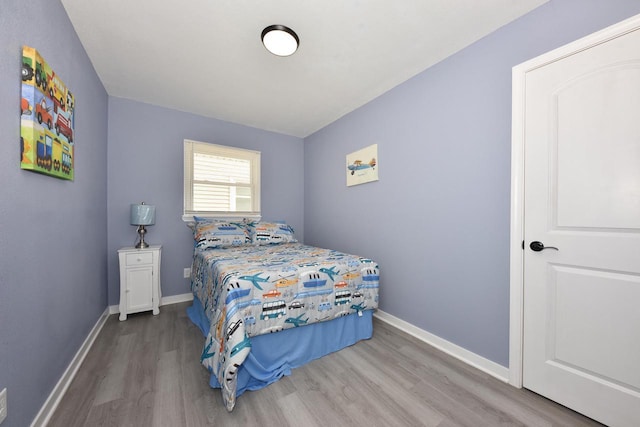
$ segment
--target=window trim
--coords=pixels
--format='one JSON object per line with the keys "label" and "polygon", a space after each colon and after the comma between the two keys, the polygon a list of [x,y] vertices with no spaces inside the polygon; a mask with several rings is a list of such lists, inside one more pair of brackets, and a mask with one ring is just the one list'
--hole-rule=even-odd
{"label": "window trim", "polygon": [[[260,201],[261,181],[260,165],[261,163],[261,152],[259,151],[240,148],[184,139],[183,146],[183,158],[184,162],[183,177],[183,212],[182,219],[186,222],[193,222],[194,216],[227,220],[231,220],[241,218],[246,218],[258,220],[262,217],[260,213],[261,207]],[[252,207],[252,211],[196,211],[187,207],[193,208],[193,156],[195,152],[248,160],[251,162],[251,171]]]}

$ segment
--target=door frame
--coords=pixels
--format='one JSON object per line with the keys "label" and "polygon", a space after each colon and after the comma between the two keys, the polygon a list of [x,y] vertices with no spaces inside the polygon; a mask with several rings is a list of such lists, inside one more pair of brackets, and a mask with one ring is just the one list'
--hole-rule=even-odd
{"label": "door frame", "polygon": [[640,29],[640,14],[599,31],[513,67],[512,72],[512,112],[511,199],[510,248],[510,295],[509,348],[509,384],[519,388],[523,385],[524,299],[524,232],[525,214],[524,199],[525,185],[524,181],[525,105],[525,86],[526,74],[536,69],[636,30]]}

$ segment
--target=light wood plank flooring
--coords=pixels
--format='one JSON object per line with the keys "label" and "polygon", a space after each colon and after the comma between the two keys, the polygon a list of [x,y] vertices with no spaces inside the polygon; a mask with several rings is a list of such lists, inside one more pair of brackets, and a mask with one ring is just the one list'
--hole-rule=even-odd
{"label": "light wood plank flooring", "polygon": [[219,390],[208,387],[208,373],[200,364],[199,359],[204,339],[186,315],[187,303],[162,306],[159,316],[144,313],[130,315],[127,321],[119,322],[117,315],[110,316],[50,422],[50,426],[320,426],[428,426],[439,427],[472,426],[594,426],[601,425],[529,391],[515,389],[429,346],[382,322],[375,320],[373,338],[310,363],[264,389],[246,393],[238,398],[234,412],[228,413],[224,408]]}

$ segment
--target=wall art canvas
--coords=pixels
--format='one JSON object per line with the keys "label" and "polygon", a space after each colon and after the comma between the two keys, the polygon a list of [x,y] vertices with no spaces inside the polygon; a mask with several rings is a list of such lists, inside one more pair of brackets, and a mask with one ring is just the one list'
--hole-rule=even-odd
{"label": "wall art canvas", "polygon": [[378,180],[378,163],[377,144],[373,144],[346,156],[346,172],[347,186],[352,186]]}
{"label": "wall art canvas", "polygon": [[21,168],[67,180],[74,180],[74,98],[73,94],[49,65],[34,48],[24,46],[22,58],[21,121],[21,136],[20,140],[21,150]]}

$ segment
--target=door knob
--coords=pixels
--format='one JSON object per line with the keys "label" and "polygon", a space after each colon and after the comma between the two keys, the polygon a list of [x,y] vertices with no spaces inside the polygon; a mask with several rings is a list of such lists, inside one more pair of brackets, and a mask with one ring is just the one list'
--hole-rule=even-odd
{"label": "door knob", "polygon": [[538,241],[534,241],[530,243],[530,246],[531,250],[538,252],[543,250],[546,249],[550,249],[559,250],[557,247],[545,246],[542,242]]}

